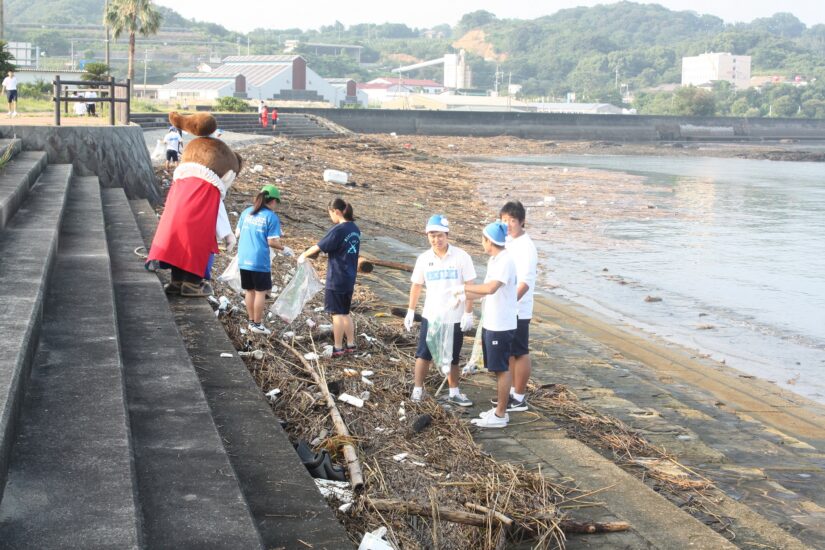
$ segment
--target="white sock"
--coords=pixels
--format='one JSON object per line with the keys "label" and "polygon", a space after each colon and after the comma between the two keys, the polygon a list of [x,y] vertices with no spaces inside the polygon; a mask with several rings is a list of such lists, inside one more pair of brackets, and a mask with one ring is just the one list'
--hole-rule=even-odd
{"label": "white sock", "polygon": [[511,387],[510,390],[510,396],[515,396],[515,391],[514,387]]}
{"label": "white sock", "polygon": [[514,399],[518,401],[523,401],[525,397],[525,394],[519,394],[514,392],[511,394]]}
{"label": "white sock", "polygon": [[414,387],[412,394],[412,399],[421,399],[421,398],[423,394],[423,387]]}
{"label": "white sock", "polygon": [[454,388],[450,387],[449,390],[449,395],[450,397],[454,397],[460,395],[460,390],[458,387]]}

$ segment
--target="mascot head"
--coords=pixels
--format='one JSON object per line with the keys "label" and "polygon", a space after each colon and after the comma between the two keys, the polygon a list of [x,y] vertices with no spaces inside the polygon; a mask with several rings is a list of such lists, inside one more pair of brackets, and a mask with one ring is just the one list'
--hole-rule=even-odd
{"label": "mascot head", "polygon": [[189,142],[184,149],[181,161],[185,163],[194,163],[204,166],[214,172],[224,183],[226,190],[230,188],[234,179],[240,171],[242,166],[242,158],[225,143],[219,139],[210,137],[217,129],[217,123],[214,117],[208,113],[199,113],[188,115],[183,115],[172,111],[169,115],[169,121],[172,125],[197,137]]}

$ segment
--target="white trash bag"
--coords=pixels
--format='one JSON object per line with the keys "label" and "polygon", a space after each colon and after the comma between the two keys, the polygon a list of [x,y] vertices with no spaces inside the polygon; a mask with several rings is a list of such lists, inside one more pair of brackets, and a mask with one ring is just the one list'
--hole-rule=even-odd
{"label": "white trash bag", "polygon": [[156,161],[160,161],[164,160],[165,156],[166,149],[163,140],[157,139],[155,147],[151,154],[151,160]]}
{"label": "white trash bag", "polygon": [[324,288],[324,284],[319,278],[315,270],[309,262],[303,262],[297,266],[295,275],[288,283],[269,310],[288,324],[298,317],[306,304],[313,296]]}
{"label": "white trash bag", "polygon": [[243,293],[242,292],[241,279],[239,266],[238,263],[238,255],[235,255],[225,270],[217,279],[221,282],[225,283],[233,290],[239,294]]}

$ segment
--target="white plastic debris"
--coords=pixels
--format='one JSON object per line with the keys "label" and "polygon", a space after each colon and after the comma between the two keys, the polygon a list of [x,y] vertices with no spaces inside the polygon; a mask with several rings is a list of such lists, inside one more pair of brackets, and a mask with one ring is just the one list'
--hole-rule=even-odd
{"label": "white plastic debris", "polygon": [[344,375],[350,377],[356,376],[358,375],[358,371],[354,369],[350,368],[344,368],[343,371]]}
{"label": "white plastic debris", "polygon": [[391,137],[396,138],[398,137],[396,132],[391,132],[390,135]]}
{"label": "white plastic debris", "polygon": [[385,430],[385,428],[378,426],[380,427],[375,427],[375,431],[379,433],[383,433]]}
{"label": "white plastic debris", "polygon": [[426,467],[426,464],[421,462],[413,461],[411,461],[412,464],[421,467]]}
{"label": "white plastic debris", "polygon": [[384,537],[387,531],[386,527],[382,527],[372,532],[366,532],[363,537],[358,549],[359,550],[395,550],[394,546],[385,540]]}
{"label": "white plastic debris", "polygon": [[366,401],[369,400],[370,396],[370,392],[365,390],[359,396],[362,401]]}
{"label": "white plastic debris", "polygon": [[207,300],[211,303],[217,305],[221,304],[220,303],[213,295],[211,295],[207,297]]}
{"label": "white plastic debris", "polygon": [[318,330],[320,334],[327,334],[331,332],[332,332],[332,325],[330,324],[319,324],[318,326]]}
{"label": "white plastic debris", "polygon": [[274,402],[277,398],[278,396],[281,392],[281,390],[277,388],[275,388],[266,393],[265,395],[268,399],[270,402]]}
{"label": "white plastic debris", "polygon": [[362,376],[361,380],[362,382],[363,383],[369,386],[373,386],[375,384],[369,378]]}
{"label": "white plastic debris", "polygon": [[333,349],[333,345],[329,344],[328,344],[323,347],[321,355],[324,357],[328,358],[332,357]]}
{"label": "white plastic debris", "polygon": [[311,329],[315,327],[316,325],[315,321],[309,318],[307,318],[306,321],[307,326]]}
{"label": "white plastic debris", "polygon": [[257,360],[263,359],[264,355],[263,351],[259,350],[252,351],[241,351],[237,354],[242,357],[246,357],[247,356]]}
{"label": "white plastic debris", "polygon": [[323,306],[320,306],[315,308],[314,309],[313,311],[317,313],[325,311]]}
{"label": "white plastic debris", "polygon": [[263,171],[263,166],[259,164],[257,164],[253,166],[252,171],[258,173],[264,172]]}
{"label": "white plastic debris", "polygon": [[343,503],[351,503],[354,499],[352,490],[351,490],[349,482],[331,480],[316,478],[314,480],[323,497],[333,497]]}
{"label": "white plastic debris", "polygon": [[247,334],[248,330],[242,327],[239,330],[240,334],[244,335]]}
{"label": "white plastic debris", "polygon": [[304,353],[304,358],[309,361],[319,360],[319,355],[313,352],[309,352],[305,354]]}
{"label": "white plastic debris", "polygon": [[229,358],[233,357],[233,354],[231,353],[223,352],[225,353],[221,353],[220,356],[222,358]]}
{"label": "white plastic debris", "polygon": [[328,169],[323,171],[323,179],[325,182],[341,184],[347,184],[349,175],[345,172],[337,170]]}
{"label": "white plastic debris", "polygon": [[363,377],[369,377],[374,375],[374,372],[371,370],[363,370],[362,369],[361,374]]}
{"label": "white plastic debris", "polygon": [[474,365],[465,365],[462,369],[462,375],[472,375],[477,373],[478,371],[477,367]]}
{"label": "white plastic debris", "polygon": [[369,336],[365,333],[363,333],[359,336],[361,336],[365,339],[367,343],[371,343],[377,340],[377,338]]}
{"label": "white plastic debris", "polygon": [[295,336],[295,332],[293,331],[287,331],[283,333],[282,336],[285,339],[290,339],[294,337]]}
{"label": "white plastic debris", "polygon": [[342,393],[338,396],[338,400],[349,404],[354,406],[358,408],[362,408],[364,404],[363,400],[359,398],[346,393]]}
{"label": "white plastic debris", "polygon": [[348,502],[338,507],[339,512],[344,513],[346,513],[352,508],[353,504],[352,502]]}
{"label": "white plastic debris", "polygon": [[397,462],[401,462],[405,460],[409,454],[410,453],[404,452],[403,452],[393,456],[393,459]]}
{"label": "white plastic debris", "polygon": [[229,299],[225,296],[221,296],[219,299],[219,304],[218,309],[221,311],[226,311],[230,304],[230,303]]}
{"label": "white plastic debris", "polygon": [[389,361],[395,363],[400,362],[400,359],[396,357],[389,357]]}

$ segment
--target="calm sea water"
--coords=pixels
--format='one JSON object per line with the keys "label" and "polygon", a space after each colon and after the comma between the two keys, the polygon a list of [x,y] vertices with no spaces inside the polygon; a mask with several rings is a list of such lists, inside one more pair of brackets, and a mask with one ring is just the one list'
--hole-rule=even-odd
{"label": "calm sea water", "polygon": [[[555,216],[553,209],[562,206],[552,197],[545,197],[542,204],[529,198],[528,229],[537,240],[544,269],[542,282],[559,284],[554,292],[706,354],[748,374],[767,379],[821,402],[825,402],[825,168],[823,164],[711,158],[682,158],[627,156],[556,156],[496,159],[496,163],[508,163],[517,180],[511,196],[520,196],[518,186],[535,185],[536,167],[550,174],[585,169],[585,173],[608,174],[607,178],[594,178],[592,190],[612,184],[611,177],[630,178],[656,209],[656,216],[621,215],[622,201],[612,201],[608,207],[620,210],[604,217],[594,229],[599,239],[561,230],[579,218]],[[545,193],[556,191],[565,182],[548,174]],[[525,181],[518,183],[518,170],[526,170]],[[646,295],[662,298],[661,302],[645,302]],[[493,165],[481,164],[482,172]]]}

